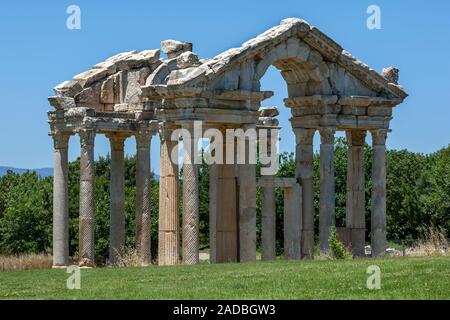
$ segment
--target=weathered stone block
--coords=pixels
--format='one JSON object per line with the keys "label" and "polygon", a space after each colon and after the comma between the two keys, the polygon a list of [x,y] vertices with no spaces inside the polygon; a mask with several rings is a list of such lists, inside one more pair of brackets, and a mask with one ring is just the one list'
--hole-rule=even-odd
{"label": "weathered stone block", "polygon": [[390,107],[369,107],[368,110],[368,115],[371,116],[391,116],[392,114],[392,108]]}

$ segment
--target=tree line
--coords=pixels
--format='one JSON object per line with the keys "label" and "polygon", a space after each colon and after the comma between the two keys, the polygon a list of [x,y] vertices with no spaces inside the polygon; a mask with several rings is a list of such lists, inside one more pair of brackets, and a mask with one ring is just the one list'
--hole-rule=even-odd
{"label": "tree line", "polygon": [[[387,239],[417,239],[432,226],[440,226],[450,236],[450,146],[428,155],[402,150],[387,150]],[[37,253],[46,252],[51,253],[52,235],[52,177],[43,178],[33,172],[18,174],[10,172],[0,178],[0,254]],[[95,163],[95,218],[96,258],[98,263],[104,263],[108,257],[109,235],[109,172],[110,157],[101,157]],[[346,139],[338,138],[335,145],[336,226],[345,226],[347,151]],[[76,257],[78,248],[79,186],[79,158],[69,164],[69,220],[70,254]],[[125,201],[126,223],[126,245],[131,248],[134,244],[135,230],[135,176],[136,166],[135,157],[127,157],[125,161]],[[204,163],[199,166],[200,192],[200,242],[202,248],[207,248],[209,241],[208,211],[209,201],[208,193],[209,185],[208,165]],[[158,182],[152,178],[151,206],[152,212],[152,253],[157,256],[158,205],[159,192]],[[366,228],[370,231],[371,191],[371,146],[365,145]],[[276,193],[277,252],[282,254],[283,242],[283,191],[277,188]],[[280,157],[280,164],[277,176],[284,177],[293,177],[295,173],[295,159],[293,153],[282,153]],[[319,154],[314,154],[314,197],[316,234],[318,234],[319,188]],[[257,233],[260,240],[261,220],[261,194],[257,190]],[[180,214],[183,205],[180,200]],[[180,196],[182,191],[180,180]]]}

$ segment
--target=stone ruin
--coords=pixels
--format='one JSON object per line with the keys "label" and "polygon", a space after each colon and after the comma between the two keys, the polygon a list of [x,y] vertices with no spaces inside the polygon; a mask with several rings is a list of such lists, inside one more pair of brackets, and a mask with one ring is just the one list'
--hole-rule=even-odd
{"label": "stone ruin", "polygon": [[333,160],[335,131],[345,131],[349,142],[348,159],[346,226],[349,230],[352,250],[356,256],[364,255],[365,238],[364,147],[366,133],[371,132],[373,146],[371,240],[373,257],[383,255],[385,251],[386,229],[386,187],[385,144],[393,109],[408,96],[398,82],[398,68],[387,68],[381,75],[353,56],[315,27],[300,19],[290,18],[236,48],[230,49],[210,59],[200,59],[192,50],[192,43],[169,40],[161,42],[161,50],[167,55],[167,59],[160,58],[160,49],[119,53],[58,86],[49,101],[54,108],[48,115],[54,146],[53,262],[55,267],[69,265],[68,206],[68,142],[71,135],[79,134],[81,143],[79,239],[80,266],[94,266],[94,175],[94,139],[97,134],[104,134],[109,138],[111,146],[110,215],[110,264],[116,264],[124,251],[125,239],[124,174],[124,141],[134,135],[137,148],[136,183],[136,248],[144,266],[151,263],[150,233],[157,230],[150,230],[150,143],[153,135],[158,134],[161,142],[158,253],[158,265],[194,264],[199,262],[199,185],[197,164],[183,164],[183,208],[180,216],[178,206],[179,168],[169,157],[170,151],[179,143],[170,139],[171,133],[178,128],[192,129],[193,121],[202,121],[204,128],[278,128],[277,110],[273,108],[260,109],[262,101],[272,96],[273,92],[260,90],[260,81],[269,66],[273,66],[281,72],[288,89],[288,97],[283,101],[292,114],[290,121],[296,138],[296,177],[283,179],[267,176],[256,179],[255,164],[215,164],[210,166],[210,259],[211,263],[255,261],[256,257],[256,187],[262,188],[262,260],[275,259],[275,187],[283,187],[285,191],[285,257],[291,259],[312,258],[314,239],[313,172],[313,136],[317,130],[320,135],[320,249],[326,252],[331,227],[335,222],[335,197]]}

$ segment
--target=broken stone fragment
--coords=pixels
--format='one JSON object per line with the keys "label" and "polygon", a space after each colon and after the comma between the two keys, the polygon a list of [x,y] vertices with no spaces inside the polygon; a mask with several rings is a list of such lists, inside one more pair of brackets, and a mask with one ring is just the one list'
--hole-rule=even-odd
{"label": "broken stone fragment", "polygon": [[279,123],[278,119],[270,117],[259,117],[258,121],[258,125],[267,126],[278,126],[279,124]]}
{"label": "broken stone fragment", "polygon": [[383,68],[382,71],[381,75],[389,82],[394,84],[398,84],[399,76],[399,69],[395,67],[390,67],[386,68]]}
{"label": "broken stone fragment", "polygon": [[69,80],[71,81],[66,81],[60,84],[54,88],[54,91],[57,96],[62,96],[73,97],[80,92],[81,92],[82,88],[82,87],[78,82],[74,80]]}
{"label": "broken stone fragment", "polygon": [[277,107],[275,106],[270,106],[268,107],[261,107],[259,110],[260,117],[275,117],[279,115],[279,112]]}
{"label": "broken stone fragment", "polygon": [[161,48],[163,52],[167,54],[168,58],[171,59],[178,57],[181,54],[188,51],[192,51],[192,43],[188,42],[185,42],[174,40],[169,39],[161,42]]}
{"label": "broken stone fragment", "polygon": [[124,112],[128,111],[128,104],[124,103],[120,104],[115,104],[113,108],[114,110],[114,112]]}
{"label": "broken stone fragment", "polygon": [[198,66],[200,63],[197,55],[191,51],[187,51],[179,55],[176,60],[178,69],[182,69],[194,66]]}
{"label": "broken stone fragment", "polygon": [[75,100],[75,99],[71,97],[53,96],[54,97],[49,97],[48,100],[51,105],[57,109],[67,109],[76,107]]}

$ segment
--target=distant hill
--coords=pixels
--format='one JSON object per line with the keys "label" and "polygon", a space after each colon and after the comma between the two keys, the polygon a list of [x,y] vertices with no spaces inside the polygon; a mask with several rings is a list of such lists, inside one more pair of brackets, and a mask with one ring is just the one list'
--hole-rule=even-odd
{"label": "distant hill", "polygon": [[22,174],[28,171],[33,171],[35,172],[42,177],[53,176],[53,168],[49,168],[29,169],[20,168],[8,167],[4,167],[0,166],[0,176],[1,176],[5,175],[8,171],[12,171],[15,173]]}

